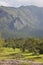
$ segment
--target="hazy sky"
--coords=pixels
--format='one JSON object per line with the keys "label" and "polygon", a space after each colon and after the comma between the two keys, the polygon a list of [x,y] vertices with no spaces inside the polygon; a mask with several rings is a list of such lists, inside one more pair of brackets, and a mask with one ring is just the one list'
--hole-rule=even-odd
{"label": "hazy sky", "polygon": [[22,6],[25,5],[23,6],[30,5],[34,5],[38,6],[43,7],[43,0],[0,0],[0,6],[6,6],[17,7]]}

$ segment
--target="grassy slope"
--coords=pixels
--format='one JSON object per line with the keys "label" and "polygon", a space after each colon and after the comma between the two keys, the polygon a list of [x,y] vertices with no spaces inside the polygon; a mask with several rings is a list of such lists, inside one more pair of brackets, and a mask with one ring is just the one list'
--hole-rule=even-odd
{"label": "grassy slope", "polygon": [[[33,56],[32,53],[25,52],[23,53],[19,50],[21,49],[15,49],[15,50],[11,48],[3,48],[0,52],[0,60],[9,59],[25,59],[32,60],[38,62],[43,62],[43,54],[38,56]],[[3,49],[4,49],[4,50],[3,51]]]}

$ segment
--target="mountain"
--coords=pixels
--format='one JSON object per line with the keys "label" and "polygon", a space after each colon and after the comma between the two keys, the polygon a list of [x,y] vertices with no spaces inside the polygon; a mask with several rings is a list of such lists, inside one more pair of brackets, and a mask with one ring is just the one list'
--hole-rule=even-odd
{"label": "mountain", "polygon": [[33,6],[22,6],[17,8],[11,7],[6,7],[0,6],[0,32],[2,33],[2,37],[6,38],[11,37],[17,37],[15,38],[22,37],[31,37],[29,36],[38,37],[42,37],[43,39],[43,7],[39,7],[35,6],[31,5]]}

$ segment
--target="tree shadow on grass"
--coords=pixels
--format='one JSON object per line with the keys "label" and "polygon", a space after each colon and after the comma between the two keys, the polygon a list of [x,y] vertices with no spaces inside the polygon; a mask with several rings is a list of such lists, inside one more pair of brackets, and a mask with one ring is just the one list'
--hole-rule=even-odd
{"label": "tree shadow on grass", "polygon": [[36,57],[32,58],[34,59],[41,59],[43,57],[38,56]]}

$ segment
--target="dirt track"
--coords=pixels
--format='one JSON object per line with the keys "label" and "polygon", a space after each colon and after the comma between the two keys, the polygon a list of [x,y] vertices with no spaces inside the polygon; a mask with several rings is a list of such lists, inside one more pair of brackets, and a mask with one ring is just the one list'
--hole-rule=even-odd
{"label": "dirt track", "polygon": [[21,63],[25,62],[29,62],[30,64],[31,65],[43,65],[43,63],[30,61],[22,60],[2,60],[1,62],[0,60],[0,65],[21,65]]}

